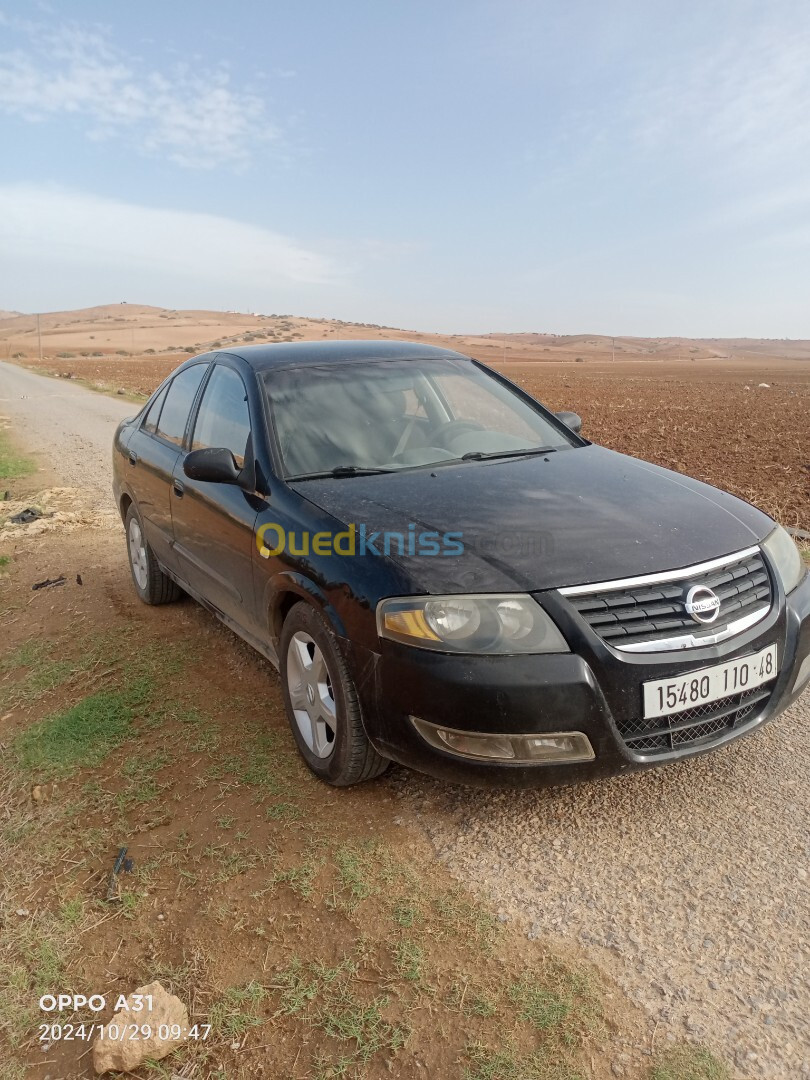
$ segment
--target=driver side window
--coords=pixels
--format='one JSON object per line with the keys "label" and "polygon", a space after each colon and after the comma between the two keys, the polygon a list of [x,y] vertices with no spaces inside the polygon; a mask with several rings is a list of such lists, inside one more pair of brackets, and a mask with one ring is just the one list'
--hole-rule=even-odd
{"label": "driver side window", "polygon": [[244,383],[238,373],[232,369],[218,364],[212,373],[204,392],[195,424],[192,441],[192,450],[208,448],[225,448],[231,451],[239,469],[244,468],[247,446],[251,430],[249,411]]}

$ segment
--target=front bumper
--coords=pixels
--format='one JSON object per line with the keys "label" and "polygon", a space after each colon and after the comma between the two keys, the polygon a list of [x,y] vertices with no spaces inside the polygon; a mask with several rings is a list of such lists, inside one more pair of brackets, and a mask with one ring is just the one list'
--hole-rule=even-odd
{"label": "front bumper", "polygon": [[[367,734],[381,755],[444,780],[480,786],[531,787],[566,783],[653,766],[704,753],[761,727],[797,699],[810,679],[810,575],[787,597],[779,593],[767,618],[749,630],[721,644],[677,653],[619,654],[596,636],[558,592],[543,593],[542,602],[568,640],[572,653],[531,656],[465,656],[440,654],[384,640],[379,654],[346,643],[362,705]],[[670,751],[645,753],[630,751],[620,731],[641,716],[642,682],[680,676],[690,671],[756,652],[775,641],[778,647],[778,676],[768,685],[769,695],[731,729]],[[514,764],[467,758],[430,746],[411,724],[410,716],[462,731],[521,734],[579,731],[589,738],[595,754],[593,761],[571,764]]]}

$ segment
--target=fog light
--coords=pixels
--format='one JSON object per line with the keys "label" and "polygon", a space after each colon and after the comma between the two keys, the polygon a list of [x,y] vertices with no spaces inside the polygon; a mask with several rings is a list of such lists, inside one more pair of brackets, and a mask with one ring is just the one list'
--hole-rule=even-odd
{"label": "fog light", "polygon": [[561,732],[537,734],[517,734],[471,732],[448,728],[430,723],[412,715],[410,720],[423,738],[434,747],[457,754],[462,757],[534,764],[553,763],[569,763],[594,760],[595,755],[588,737],[582,732]]}

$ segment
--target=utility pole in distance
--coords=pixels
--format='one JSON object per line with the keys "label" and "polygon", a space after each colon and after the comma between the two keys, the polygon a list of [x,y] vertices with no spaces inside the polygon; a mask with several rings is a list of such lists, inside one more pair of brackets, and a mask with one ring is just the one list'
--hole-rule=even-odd
{"label": "utility pole in distance", "polygon": [[38,342],[38,352],[40,364],[42,361],[42,347],[41,336],[40,319],[40,315],[41,314],[37,313],[36,318],[36,322]]}

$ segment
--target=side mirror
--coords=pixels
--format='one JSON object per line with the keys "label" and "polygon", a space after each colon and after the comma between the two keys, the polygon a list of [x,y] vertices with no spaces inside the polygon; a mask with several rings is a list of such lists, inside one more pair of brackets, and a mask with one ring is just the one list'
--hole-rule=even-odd
{"label": "side mirror", "polygon": [[581,417],[576,413],[568,411],[555,412],[555,416],[576,433],[581,432],[582,422]]}
{"label": "side mirror", "polygon": [[238,485],[241,472],[237,466],[231,451],[225,448],[208,448],[191,451],[186,457],[183,464],[183,471],[188,478],[203,482],[222,483]]}

